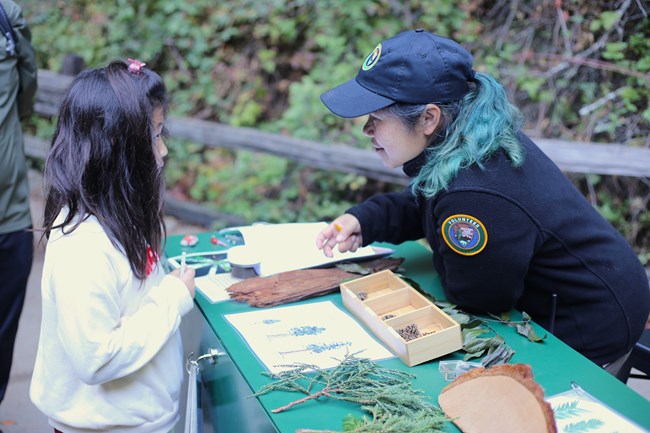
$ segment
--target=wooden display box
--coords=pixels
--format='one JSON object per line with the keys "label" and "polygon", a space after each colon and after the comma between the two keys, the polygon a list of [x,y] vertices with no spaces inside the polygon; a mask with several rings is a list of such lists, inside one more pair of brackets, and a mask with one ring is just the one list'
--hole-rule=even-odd
{"label": "wooden display box", "polygon": [[340,289],[344,305],[358,318],[408,366],[413,366],[458,350],[463,346],[460,325],[420,293],[389,270],[384,271],[342,283]]}

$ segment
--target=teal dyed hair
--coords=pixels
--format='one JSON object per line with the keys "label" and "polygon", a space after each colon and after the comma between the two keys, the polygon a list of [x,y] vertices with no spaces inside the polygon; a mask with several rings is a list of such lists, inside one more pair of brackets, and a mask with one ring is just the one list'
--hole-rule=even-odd
{"label": "teal dyed hair", "polygon": [[[523,124],[523,118],[518,109],[509,102],[503,86],[490,76],[482,73],[476,73],[475,80],[476,88],[468,93],[460,102],[460,107],[454,107],[459,113],[437,135],[443,137],[441,142],[428,148],[426,163],[412,183],[413,193],[420,193],[429,198],[444,190],[459,171],[474,164],[481,165],[501,148],[515,167],[521,166],[525,158],[525,151],[517,136],[517,132]],[[444,105],[439,105],[443,113],[443,123],[448,114]]]}

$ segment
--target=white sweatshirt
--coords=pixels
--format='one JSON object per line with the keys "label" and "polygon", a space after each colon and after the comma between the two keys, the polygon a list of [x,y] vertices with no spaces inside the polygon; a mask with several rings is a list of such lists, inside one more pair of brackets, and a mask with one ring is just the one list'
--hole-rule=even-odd
{"label": "white sweatshirt", "polygon": [[[59,230],[52,231],[46,249],[42,280],[42,319],[40,339],[30,391],[31,400],[47,416],[52,426],[65,433],[111,432],[167,433],[178,423],[180,390],[184,372],[182,343],[179,330],[181,318],[193,308],[193,301],[181,279],[166,275],[159,263],[143,283],[132,273],[126,256],[112,244],[95,217],[89,217],[73,232],[65,235]],[[62,222],[65,209],[56,220]]]}

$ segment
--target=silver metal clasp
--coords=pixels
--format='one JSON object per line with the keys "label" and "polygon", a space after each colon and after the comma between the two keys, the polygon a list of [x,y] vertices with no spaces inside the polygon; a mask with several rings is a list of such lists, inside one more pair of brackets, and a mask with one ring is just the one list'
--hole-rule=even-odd
{"label": "silver metal clasp", "polygon": [[190,366],[198,366],[199,362],[207,359],[210,364],[213,365],[217,364],[218,358],[226,355],[226,353],[222,352],[215,348],[208,348],[208,352],[194,359],[194,354],[192,351],[189,355],[186,362],[186,368],[189,374],[190,372]]}
{"label": "silver metal clasp", "polygon": [[218,361],[218,357],[226,355],[224,352],[221,352],[214,348],[209,348],[207,353],[200,356],[194,359],[194,352],[190,353],[186,361],[186,369],[189,376],[188,384],[186,410],[185,427],[184,433],[203,433],[203,429],[202,420],[199,416],[199,411],[201,387],[200,371],[199,362],[207,359],[211,365],[215,365]]}

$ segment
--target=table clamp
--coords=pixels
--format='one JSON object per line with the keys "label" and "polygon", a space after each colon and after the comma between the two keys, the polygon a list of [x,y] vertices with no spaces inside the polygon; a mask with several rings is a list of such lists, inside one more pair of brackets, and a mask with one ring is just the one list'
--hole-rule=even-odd
{"label": "table clamp", "polygon": [[213,365],[217,364],[218,358],[228,355],[224,352],[220,352],[217,348],[208,348],[208,352],[200,356],[193,360],[194,354],[192,351],[189,355],[186,362],[186,368],[189,374],[190,370],[190,367],[194,365],[198,366],[199,362],[203,360],[207,359],[210,364]]}
{"label": "table clamp", "polygon": [[218,358],[226,355],[226,353],[218,351],[216,348],[209,348],[207,353],[200,356],[195,359],[192,351],[186,361],[186,370],[189,375],[185,425],[184,433],[203,433],[203,427],[199,413],[200,391],[200,371],[199,362],[207,359],[210,364],[214,365],[218,362]]}

